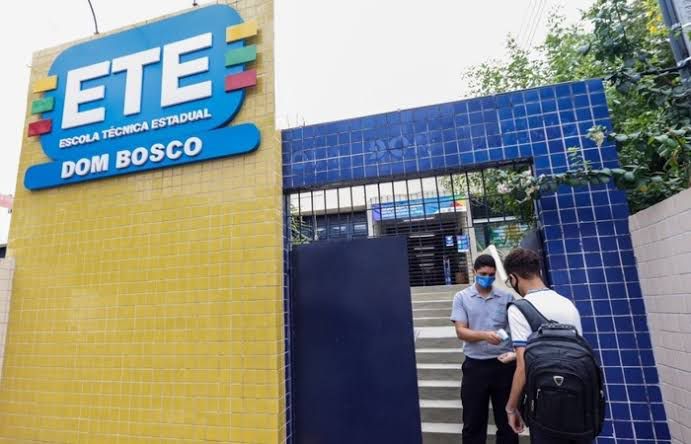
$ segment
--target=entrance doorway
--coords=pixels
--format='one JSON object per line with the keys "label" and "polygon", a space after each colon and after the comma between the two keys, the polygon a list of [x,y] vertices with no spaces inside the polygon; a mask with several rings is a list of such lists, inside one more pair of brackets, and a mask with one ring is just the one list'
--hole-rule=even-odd
{"label": "entrance doorway", "polygon": [[523,236],[535,223],[535,212],[532,202],[519,203],[498,191],[498,178],[501,170],[531,171],[531,165],[524,163],[515,163],[442,175],[353,185],[323,189],[304,189],[286,196],[286,207],[290,212],[291,243],[295,245],[321,241],[406,235],[408,239],[408,270],[411,287],[466,284],[473,280],[472,265],[475,257],[491,244],[502,254],[518,246]]}

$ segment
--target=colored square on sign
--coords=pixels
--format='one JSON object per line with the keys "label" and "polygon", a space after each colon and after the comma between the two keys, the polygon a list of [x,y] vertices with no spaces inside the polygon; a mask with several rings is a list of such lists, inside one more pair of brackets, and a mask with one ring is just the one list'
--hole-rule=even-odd
{"label": "colored square on sign", "polygon": [[28,127],[28,136],[36,136],[52,132],[52,119],[45,119],[34,122],[30,123]]}
{"label": "colored square on sign", "polygon": [[244,23],[226,28],[226,40],[228,43],[251,37],[256,35],[258,31],[257,24],[256,20],[251,20]]}
{"label": "colored square on sign", "polygon": [[247,63],[256,60],[257,53],[256,49],[256,45],[249,46],[233,49],[227,50],[225,57],[225,64],[227,67],[235,65]]}
{"label": "colored square on sign", "polygon": [[257,74],[256,70],[250,70],[238,74],[230,75],[225,78],[225,88],[226,92],[234,91],[237,90],[256,85],[257,81]]}
{"label": "colored square on sign", "polygon": [[55,90],[57,87],[57,76],[51,76],[36,81],[33,85],[32,92],[36,93]]}
{"label": "colored square on sign", "polygon": [[52,111],[54,107],[54,97],[46,97],[46,98],[34,100],[32,103],[31,112],[33,114],[37,114]]}

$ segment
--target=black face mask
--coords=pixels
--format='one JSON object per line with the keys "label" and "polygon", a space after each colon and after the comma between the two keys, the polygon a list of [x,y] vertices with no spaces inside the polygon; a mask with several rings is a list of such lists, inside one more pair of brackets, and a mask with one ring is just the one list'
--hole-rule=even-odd
{"label": "black face mask", "polygon": [[[518,279],[516,275],[514,274],[509,274],[508,281],[509,285],[514,289],[514,291],[520,295],[521,294],[518,288]],[[516,283],[514,285],[514,278]]]}

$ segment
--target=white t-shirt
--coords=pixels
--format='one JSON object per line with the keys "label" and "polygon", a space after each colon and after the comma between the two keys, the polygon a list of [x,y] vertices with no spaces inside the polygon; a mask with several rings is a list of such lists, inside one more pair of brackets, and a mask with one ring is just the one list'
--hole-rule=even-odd
{"label": "white t-shirt", "polygon": [[[531,302],[548,320],[552,320],[562,324],[567,324],[575,326],[579,334],[582,334],[582,328],[580,316],[574,304],[568,299],[551,290],[547,289],[533,292],[525,296],[525,299]],[[508,310],[508,317],[513,346],[516,347],[525,347],[532,330],[526,319],[516,306],[511,306]]]}

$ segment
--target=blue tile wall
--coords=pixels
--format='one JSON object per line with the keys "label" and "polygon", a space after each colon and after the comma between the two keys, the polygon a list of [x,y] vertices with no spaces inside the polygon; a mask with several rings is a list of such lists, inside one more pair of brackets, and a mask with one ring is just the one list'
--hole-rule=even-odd
{"label": "blue tile wall", "polygon": [[[599,148],[585,136],[594,124],[611,128],[603,85],[600,79],[550,86],[498,95],[292,129],[283,132],[283,176],[285,192],[348,183],[430,175],[439,172],[453,172],[494,162],[530,159],[537,174],[559,173],[568,169],[567,148],[576,146],[595,167],[618,165],[615,146],[609,144]],[[550,280],[555,290],[572,298],[582,314],[584,334],[600,356],[605,371],[608,401],[607,426],[597,443],[665,443],[670,441],[628,226],[629,213],[625,195],[609,184],[574,189],[563,187],[553,194],[543,196],[538,203],[539,219],[543,228]]]}

